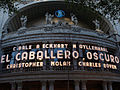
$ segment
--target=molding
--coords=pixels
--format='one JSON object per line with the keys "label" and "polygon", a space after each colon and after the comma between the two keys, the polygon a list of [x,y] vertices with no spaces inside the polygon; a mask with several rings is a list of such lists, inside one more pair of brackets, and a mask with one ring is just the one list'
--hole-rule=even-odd
{"label": "molding", "polygon": [[42,42],[47,41],[51,42],[56,41],[60,41],[71,42],[76,43],[74,42],[88,43],[92,44],[96,43],[96,45],[100,45],[102,46],[114,48],[114,49],[117,48],[116,44],[114,39],[111,38],[107,39],[107,35],[98,33],[99,32],[92,31],[76,26],[41,26],[43,27],[29,28],[25,30],[23,30],[24,32],[23,34],[21,29],[21,32],[17,31],[19,32],[10,33],[2,38],[2,48],[15,45],[27,43],[38,42]]}
{"label": "molding", "polygon": [[[49,80],[47,81],[52,80],[67,80],[68,78],[67,79],[68,75],[68,72],[66,71],[62,72],[64,71],[40,71],[38,72],[33,72],[35,73],[31,72],[23,72],[11,73],[1,74],[0,79],[1,82],[0,83],[14,81],[37,81],[46,80],[44,81]],[[96,80],[109,81],[120,82],[120,79],[119,74],[112,73],[108,72],[98,72],[100,73],[94,72],[90,72],[90,73],[86,71],[69,71],[69,79],[72,80]]]}

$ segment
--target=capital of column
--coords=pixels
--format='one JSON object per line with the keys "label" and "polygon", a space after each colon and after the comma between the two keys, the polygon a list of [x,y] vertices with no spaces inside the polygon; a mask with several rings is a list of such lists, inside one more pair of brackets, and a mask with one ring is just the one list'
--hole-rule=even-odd
{"label": "capital of column", "polygon": [[50,80],[47,82],[52,83],[56,82],[54,81],[56,80]]}
{"label": "capital of column", "polygon": [[47,80],[41,80],[42,85],[46,85]]}
{"label": "capital of column", "polygon": [[111,85],[112,85],[112,81],[108,81],[108,84]]}
{"label": "capital of column", "polygon": [[75,84],[79,84],[80,80],[74,80]]}

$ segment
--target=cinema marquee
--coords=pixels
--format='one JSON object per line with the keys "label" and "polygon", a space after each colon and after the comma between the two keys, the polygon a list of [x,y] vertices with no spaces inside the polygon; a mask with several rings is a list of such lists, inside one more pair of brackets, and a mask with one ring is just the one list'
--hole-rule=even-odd
{"label": "cinema marquee", "polygon": [[[63,0],[59,0],[54,1],[50,0],[43,0],[40,2],[32,3],[22,8],[18,12],[14,14],[8,19],[3,27],[1,40],[0,41],[0,90],[119,90],[120,88],[120,47],[117,42],[114,34],[115,32],[114,28],[108,20],[95,11],[87,7],[81,6],[80,7],[78,12],[77,7],[76,9],[77,3],[65,2]],[[71,8],[71,4],[75,6],[74,8]]]}
{"label": "cinema marquee", "polygon": [[27,45],[23,46],[13,47],[13,51],[9,54],[3,55],[1,57],[1,63],[7,63],[6,68],[9,69],[19,68],[34,67],[43,67],[43,60],[47,61],[45,62],[50,62],[50,66],[55,67],[53,66],[61,67],[68,66],[68,67],[72,65],[73,60],[77,60],[77,65],[80,67],[84,67],[97,68],[102,69],[100,68],[109,69],[117,69],[119,62],[119,58],[116,56],[110,53],[107,48],[93,45],[77,44],[38,44],[36,45]]}

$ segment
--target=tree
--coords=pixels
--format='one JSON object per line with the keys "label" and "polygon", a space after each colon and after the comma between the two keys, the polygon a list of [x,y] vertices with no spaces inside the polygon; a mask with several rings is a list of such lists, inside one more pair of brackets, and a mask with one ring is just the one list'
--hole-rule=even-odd
{"label": "tree", "polygon": [[[78,3],[77,7],[78,6],[79,8],[79,5],[83,5],[83,6],[91,8],[97,11],[104,16],[108,15],[106,16],[112,20],[115,20],[120,19],[120,0],[66,0],[64,1],[71,2],[72,2],[71,6],[72,5],[74,4],[72,3]],[[24,2],[26,2],[26,0],[23,0],[25,1],[21,0],[0,0],[0,8],[7,9],[8,9],[10,13],[15,11],[16,9],[17,4],[14,3],[16,2],[21,2],[19,3]],[[27,0],[28,1],[29,1],[31,0]]]}
{"label": "tree", "polygon": [[13,14],[11,13],[16,11],[16,7],[14,6],[15,0],[0,0],[0,10],[3,9],[4,9],[4,12],[6,12],[6,10],[9,11],[9,14]]}
{"label": "tree", "polygon": [[[111,21],[112,21],[114,22],[112,23],[116,23],[114,21],[116,20],[118,20],[120,23],[120,0],[64,0],[73,8],[79,8],[81,5],[85,7],[88,7],[98,12],[102,15],[104,16]],[[0,0],[0,10],[1,8],[4,9],[5,12],[6,8],[11,16],[12,12],[16,12],[17,10],[16,6],[19,4],[15,4],[15,2],[19,2],[19,3],[28,1],[32,1],[30,0]],[[77,2],[77,6],[75,5]],[[78,10],[79,13],[79,9],[75,9]],[[35,0],[31,0],[33,1]]]}
{"label": "tree", "polygon": [[9,15],[11,15],[15,12],[17,12],[18,7],[19,9],[18,5],[22,3],[23,4],[25,4],[29,2],[28,0],[0,0],[0,11],[2,8],[4,12],[7,12],[8,10]]}
{"label": "tree", "polygon": [[[115,20],[118,20],[120,23],[120,0],[66,0],[66,1],[71,7],[75,9],[76,8],[77,8],[76,11],[77,9],[79,13],[79,8],[82,6],[90,8],[96,11],[101,14],[101,15],[105,17],[111,21],[115,24]],[[77,2],[77,6],[76,4]],[[72,3],[69,3],[70,2]]]}

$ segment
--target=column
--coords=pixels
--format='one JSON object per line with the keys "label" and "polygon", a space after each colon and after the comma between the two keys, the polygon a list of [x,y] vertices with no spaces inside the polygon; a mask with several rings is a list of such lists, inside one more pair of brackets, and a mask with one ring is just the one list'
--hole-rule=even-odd
{"label": "column", "polygon": [[41,81],[42,83],[42,90],[46,90],[46,81]]}
{"label": "column", "polygon": [[[73,59],[74,70],[77,70],[77,60],[75,59]],[[76,51],[76,44],[73,44],[73,48],[72,51]]]}
{"label": "column", "polygon": [[77,60],[73,59],[74,70],[77,70]]}
{"label": "column", "polygon": [[108,90],[112,90],[112,82],[108,82]]}
{"label": "column", "polygon": [[15,82],[10,82],[11,86],[11,90],[15,90],[16,89],[16,85]]}
{"label": "column", "polygon": [[79,85],[79,80],[75,80],[74,83],[75,81],[75,90],[80,90]]}
{"label": "column", "polygon": [[46,61],[47,60],[43,59],[43,70],[46,70]]}
{"label": "column", "polygon": [[81,85],[82,89],[83,90],[87,90],[86,86],[86,82],[88,82],[84,80],[80,81],[82,82],[82,87]]}
{"label": "column", "polygon": [[17,90],[22,90],[22,81],[18,81],[20,82],[17,82]]}
{"label": "column", "polygon": [[103,83],[103,90],[107,90],[107,82],[105,81],[103,81],[102,85]]}
{"label": "column", "polygon": [[54,81],[52,80],[50,81],[49,82],[49,90],[54,90]]}

